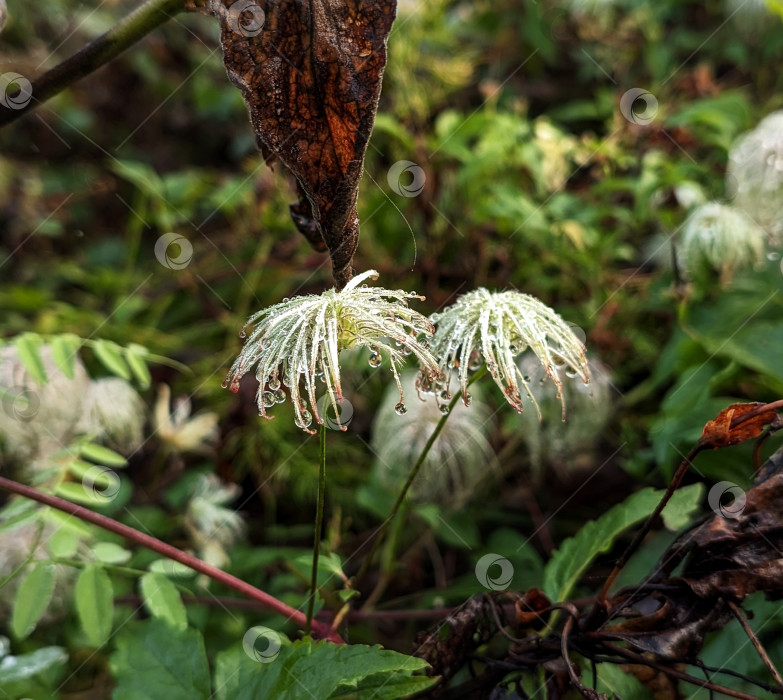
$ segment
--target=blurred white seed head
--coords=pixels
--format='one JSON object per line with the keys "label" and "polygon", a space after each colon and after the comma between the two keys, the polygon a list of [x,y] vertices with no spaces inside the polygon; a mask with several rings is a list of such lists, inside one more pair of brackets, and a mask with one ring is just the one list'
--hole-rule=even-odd
{"label": "blurred white seed head", "polygon": [[143,429],[146,412],[146,407],[142,399],[129,382],[121,378],[104,378],[90,382],[82,415],[76,427],[77,432],[104,443],[126,455],[138,449],[143,442]]}
{"label": "blurred white seed head", "polygon": [[[255,366],[259,384],[257,399],[260,415],[268,419],[267,409],[287,399],[280,383],[288,387],[296,416],[296,425],[309,433],[313,418],[322,425],[317,405],[318,395],[326,392],[335,415],[340,416],[339,404],[343,398],[340,377],[339,353],[343,350],[364,345],[371,350],[370,365],[376,367],[380,365],[384,356],[388,357],[399,391],[399,405],[404,407],[398,369],[407,354],[414,354],[427,374],[434,376],[438,373],[437,363],[420,336],[430,337],[434,329],[426,317],[408,307],[407,299],[423,297],[403,291],[368,287],[361,284],[369,277],[377,280],[378,273],[371,270],[353,278],[341,291],[329,290],[319,295],[308,295],[291,298],[257,313],[247,321],[254,328],[247,338],[243,349],[234,363],[224,384],[237,392],[241,377]],[[316,377],[323,381],[323,390],[317,392]]]}
{"label": "blurred white seed head", "polygon": [[434,381],[423,372],[417,380],[417,389],[423,394],[434,393],[444,402],[451,396],[450,384],[452,375],[456,373],[464,404],[470,403],[467,385],[470,374],[485,364],[509,404],[520,413],[523,409],[522,388],[538,410],[535,398],[524,375],[519,370],[515,358],[529,347],[557,389],[565,417],[565,407],[561,392],[562,381],[557,370],[562,367],[569,376],[578,376],[586,384],[590,379],[584,345],[574,334],[570,326],[553,310],[534,297],[514,291],[493,292],[480,288],[460,297],[454,304],[431,318],[437,327],[432,343],[432,352],[438,357],[443,377],[441,382]]}
{"label": "blurred white seed head", "polygon": [[566,472],[587,468],[593,464],[592,455],[614,410],[610,370],[596,358],[589,359],[591,382],[587,385],[575,378],[568,378],[563,370],[556,370],[561,376],[563,394],[568,406],[568,421],[562,421],[559,401],[555,385],[550,381],[541,364],[531,355],[525,355],[519,362],[520,371],[529,379],[529,384],[541,411],[541,421],[529,411],[521,416],[522,427],[518,434],[526,446],[534,475],[540,476],[548,466]]}
{"label": "blurred white seed head", "polygon": [[[497,472],[494,452],[487,439],[492,423],[487,405],[476,395],[469,408],[457,403],[427,456],[419,474],[411,487],[410,498],[421,503],[437,503],[458,506],[474,495],[476,486],[483,480]],[[397,492],[406,480],[412,467],[443,415],[434,401],[411,401],[404,415],[396,415],[397,392],[391,386],[386,393],[373,422],[372,447],[375,454],[374,470],[379,482]],[[414,387],[416,372],[405,372],[402,376],[403,387],[410,390]]]}
{"label": "blurred white seed head", "polygon": [[218,436],[218,418],[215,412],[201,412],[191,418],[191,401],[186,397],[177,397],[172,404],[170,386],[161,383],[158,390],[158,397],[154,411],[154,425],[156,435],[174,451],[181,452],[208,453],[211,449]]}
{"label": "blurred white seed head", "polygon": [[773,239],[772,243],[778,246],[783,240],[783,111],[777,111],[764,118],[753,130],[738,138],[730,149],[727,171],[727,193],[735,207],[741,209],[766,230]]}
{"label": "blurred white seed head", "polygon": [[744,212],[734,207],[716,202],[709,202],[694,210],[685,221],[678,255],[684,274],[690,278],[698,277],[710,268],[719,272],[724,282],[729,282],[737,269],[749,267],[761,263],[765,259],[766,237],[764,231]]}
{"label": "blurred white seed head", "polygon": [[0,443],[7,454],[21,460],[52,453],[71,442],[77,436],[77,424],[83,411],[90,381],[83,364],[76,357],[73,380],[66,377],[58,367],[53,357],[51,347],[45,344],[38,348],[48,380],[42,387],[34,380],[20,359],[15,346],[0,347]]}
{"label": "blurred white seed head", "polygon": [[229,561],[228,551],[245,532],[245,524],[239,513],[225,506],[233,501],[239,495],[241,488],[237,485],[221,481],[215,474],[205,474],[198,478],[186,510],[185,525],[190,535],[191,539],[201,558],[213,565],[219,567],[225,566]]}

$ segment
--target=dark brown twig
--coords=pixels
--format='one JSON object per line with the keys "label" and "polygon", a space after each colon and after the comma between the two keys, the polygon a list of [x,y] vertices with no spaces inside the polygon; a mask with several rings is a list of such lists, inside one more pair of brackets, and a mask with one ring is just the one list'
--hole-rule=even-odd
{"label": "dark brown twig", "polygon": [[18,108],[11,108],[0,105],[0,127],[10,123],[17,119],[87,75],[93,72],[110,61],[170,18],[171,14],[184,10],[185,0],[148,0],[109,30],[82,49],[42,75],[32,81],[31,99],[25,105]]}
{"label": "dark brown twig", "polygon": [[772,662],[757,636],[747,622],[740,608],[732,601],[727,601],[729,607],[747,635],[775,682],[783,689],[783,679]]}

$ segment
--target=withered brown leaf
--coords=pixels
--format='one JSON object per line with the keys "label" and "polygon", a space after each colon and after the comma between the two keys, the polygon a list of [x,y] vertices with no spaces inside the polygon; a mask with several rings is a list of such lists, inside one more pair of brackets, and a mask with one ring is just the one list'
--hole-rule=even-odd
{"label": "withered brown leaf", "polygon": [[356,203],[364,156],[373,125],[386,58],[386,41],[396,13],[396,0],[189,0],[188,7],[216,16],[221,28],[221,42],[228,76],[243,94],[262,155],[278,159],[296,176],[301,200],[290,207],[294,222],[316,250],[329,250],[336,284],[340,289],[352,276],[352,259],[358,244],[359,225]]}
{"label": "withered brown leaf", "polygon": [[706,423],[699,444],[704,447],[710,447],[717,448],[734,445],[757,438],[762,434],[764,427],[777,420],[777,412],[773,409],[762,411],[750,418],[737,424],[732,429],[732,423],[737,421],[739,417],[764,405],[758,401],[749,403],[736,403],[722,410],[715,419]]}

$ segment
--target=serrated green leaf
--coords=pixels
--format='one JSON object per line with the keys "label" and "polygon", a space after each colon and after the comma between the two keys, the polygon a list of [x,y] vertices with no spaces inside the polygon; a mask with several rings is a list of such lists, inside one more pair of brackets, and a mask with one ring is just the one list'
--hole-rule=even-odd
{"label": "serrated green leaf", "polygon": [[[269,630],[269,634],[279,636],[279,643],[274,645],[274,655],[263,654],[265,663],[255,659],[240,646],[218,654],[215,672],[215,693],[218,700],[254,700],[258,698],[285,698],[289,700],[311,700],[315,691],[318,697],[329,697],[338,690],[356,689],[363,680],[373,676],[378,683],[382,677],[390,680],[404,678],[428,665],[423,660],[383,649],[379,646],[351,645],[338,645],[326,642],[299,641],[289,644],[282,636]],[[265,641],[267,652],[271,649],[268,636]],[[254,639],[246,642],[252,649]]]}
{"label": "serrated green leaf", "polygon": [[150,698],[164,698],[168,700],[205,700],[211,697],[209,667],[201,633],[194,629],[176,630],[161,620],[154,619],[141,623],[130,623],[118,634],[115,654],[110,657],[110,666],[117,685],[112,696],[114,700],[146,700]]}
{"label": "serrated green leaf", "polygon": [[131,343],[127,346],[126,360],[137,382],[142,389],[148,388],[151,383],[151,376],[147,364],[147,360],[149,353],[147,349],[140,345]]}
{"label": "serrated green leaf", "polygon": [[108,542],[100,542],[93,546],[92,551],[95,558],[99,561],[108,564],[123,564],[129,561],[132,555],[130,551],[114,543]]}
{"label": "serrated green leaf", "polygon": [[140,578],[140,587],[145,606],[151,615],[166,622],[175,629],[184,630],[187,626],[187,613],[178,590],[174,584],[163,574],[147,573]]}
{"label": "serrated green leaf", "polygon": [[129,381],[131,378],[131,373],[123,357],[119,346],[114,342],[103,340],[96,340],[93,345],[94,354],[104,367],[113,374]]}
{"label": "serrated green leaf", "polygon": [[40,347],[42,343],[42,339],[38,335],[31,333],[25,333],[15,338],[14,342],[19,358],[35,382],[42,386],[46,384],[48,380],[44,364],[40,354]]}
{"label": "serrated green leaf", "polygon": [[97,648],[104,644],[110,635],[113,625],[114,604],[113,597],[113,587],[110,578],[100,565],[89,565],[80,573],[75,586],[75,599],[78,616],[83,629],[90,643]]}
{"label": "serrated green leaf", "polygon": [[14,635],[21,639],[25,638],[31,633],[46,610],[53,594],[55,579],[54,566],[46,562],[38,561],[31,568],[19,585],[13,607],[11,622],[11,629]]}
{"label": "serrated green leaf", "polygon": [[628,528],[644,519],[653,511],[663,495],[663,491],[646,488],[632,495],[622,503],[616,505],[596,520],[586,523],[574,537],[565,540],[546,565],[544,573],[544,592],[554,603],[566,600],[575,585],[597,555],[610,549],[617,536]]}
{"label": "serrated green leaf", "polygon": [[77,336],[69,334],[63,334],[51,338],[50,345],[54,361],[63,374],[69,379],[74,379],[74,371],[78,355],[78,349],[81,345],[81,341]]}
{"label": "serrated green leaf", "polygon": [[127,459],[115,451],[101,445],[87,442],[79,444],[79,451],[81,456],[96,463],[110,467],[117,468],[121,468],[127,466]]}
{"label": "serrated green leaf", "polygon": [[372,698],[372,700],[396,700],[400,698],[411,698],[438,683],[439,677],[413,676],[405,674],[393,674],[384,673],[370,676],[359,682],[356,688],[348,690],[339,689],[329,696],[330,700],[337,700],[342,698],[353,700],[357,698]]}

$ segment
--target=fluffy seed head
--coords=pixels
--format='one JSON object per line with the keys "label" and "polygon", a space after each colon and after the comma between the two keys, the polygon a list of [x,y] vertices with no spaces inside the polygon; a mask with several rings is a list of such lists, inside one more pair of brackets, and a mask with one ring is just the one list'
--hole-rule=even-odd
{"label": "fluffy seed head", "polygon": [[[243,350],[235,361],[224,384],[237,392],[240,378],[257,364],[256,375],[259,382],[257,401],[260,415],[268,419],[267,409],[286,400],[280,382],[288,387],[296,416],[296,425],[309,433],[313,417],[321,425],[323,420],[318,411],[316,392],[316,376],[322,379],[329,402],[336,416],[340,415],[337,405],[343,399],[340,378],[339,352],[353,347],[366,346],[371,350],[370,364],[377,368],[385,356],[389,359],[402,402],[403,394],[397,369],[407,354],[415,354],[425,374],[435,378],[439,375],[438,364],[421,336],[430,337],[435,329],[427,318],[407,306],[407,299],[423,297],[400,290],[367,287],[361,283],[369,277],[377,279],[378,273],[371,270],[353,278],[341,291],[329,290],[321,294],[295,297],[258,312],[247,323],[255,326],[247,338]],[[304,400],[300,384],[304,384]]]}
{"label": "fluffy seed head", "polygon": [[478,369],[484,363],[509,404],[521,414],[523,407],[520,384],[538,410],[537,404],[525,377],[518,368],[514,358],[528,348],[532,350],[558,389],[558,397],[562,403],[561,380],[555,369],[564,367],[567,375],[578,376],[587,384],[590,379],[584,346],[566,322],[553,310],[534,297],[514,291],[493,292],[480,288],[460,297],[456,303],[431,318],[438,328],[432,343],[432,352],[438,357],[444,378],[440,385],[423,373],[418,376],[417,387],[420,393],[436,393],[444,401],[450,397],[450,376],[456,371],[464,403],[470,403],[467,387],[470,372]]}
{"label": "fluffy seed head", "polygon": [[722,280],[729,282],[735,270],[763,262],[765,254],[766,238],[764,231],[748,216],[742,211],[734,207],[715,202],[708,202],[692,212],[684,224],[679,258],[688,277],[693,278],[698,276],[705,268],[720,271]]}

